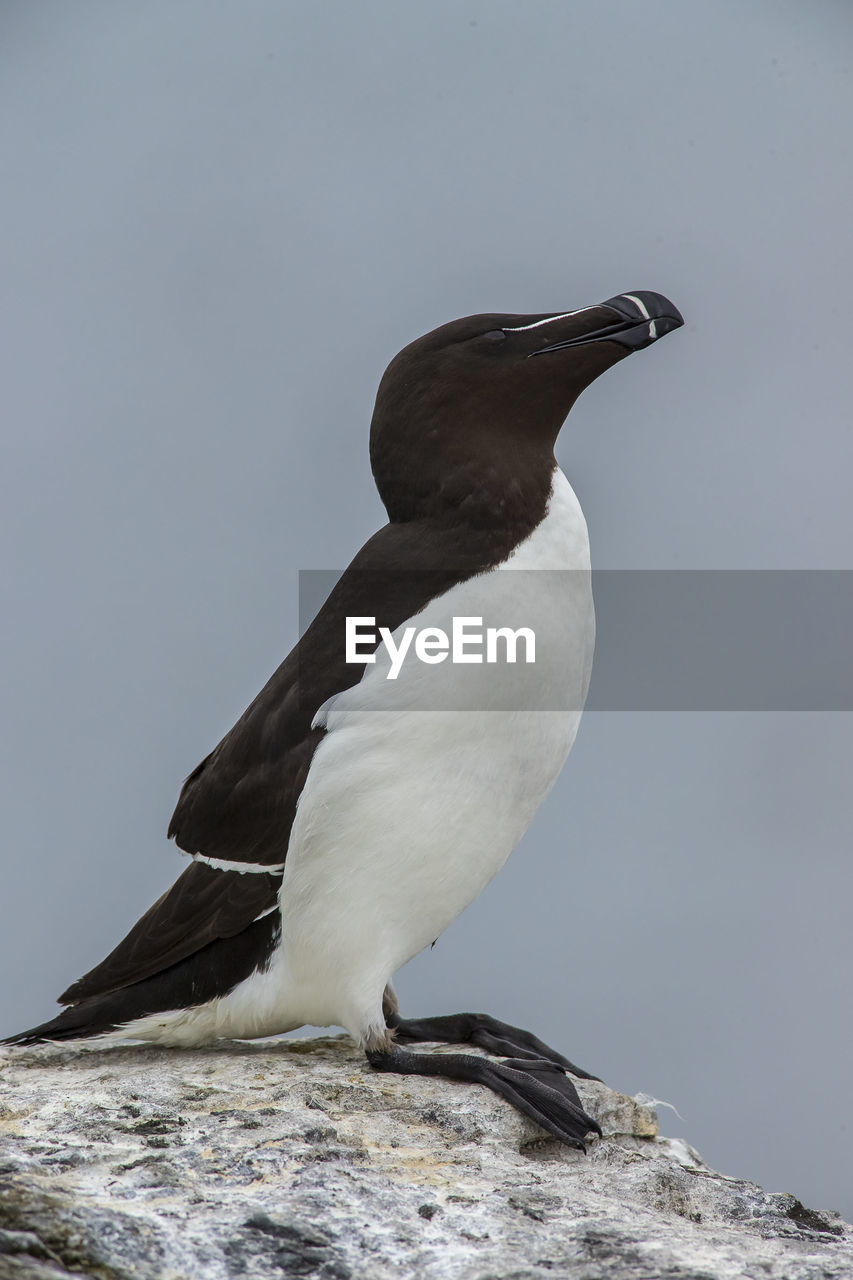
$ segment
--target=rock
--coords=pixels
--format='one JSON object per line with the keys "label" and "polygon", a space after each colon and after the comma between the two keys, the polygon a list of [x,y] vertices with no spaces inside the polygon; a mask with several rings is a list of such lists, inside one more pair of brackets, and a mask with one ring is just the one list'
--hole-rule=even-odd
{"label": "rock", "polygon": [[809,1210],[793,1197],[714,1173],[686,1143],[659,1137],[654,1111],[597,1083],[578,1082],[584,1105],[605,1130],[584,1155],[561,1146],[487,1090],[441,1080],[373,1074],[346,1037],[225,1044],[193,1051],[141,1047],[8,1049],[0,1059],[0,1279],[53,1280],[81,1274],[104,1280],[228,1280],[233,1276],[369,1280],[511,1280],[562,1277],[586,1280],[760,1278],[766,1280],[819,1280],[853,1276],[853,1231],[834,1214]]}

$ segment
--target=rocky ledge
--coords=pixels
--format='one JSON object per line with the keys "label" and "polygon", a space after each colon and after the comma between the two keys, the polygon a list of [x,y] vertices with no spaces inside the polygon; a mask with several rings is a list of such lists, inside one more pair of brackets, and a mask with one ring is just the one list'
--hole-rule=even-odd
{"label": "rocky ledge", "polygon": [[798,1200],[711,1171],[685,1142],[659,1137],[654,1111],[597,1083],[578,1082],[584,1106],[601,1123],[605,1137],[591,1141],[587,1156],[559,1145],[485,1089],[437,1080],[373,1074],[345,1037],[216,1046],[199,1052],[145,1048],[6,1050],[0,1058],[0,1278],[12,1280],[53,1280],[79,1273],[105,1280],[216,1280],[244,1276],[444,1280],[529,1280],[554,1276],[589,1280],[714,1279],[821,1280],[853,1276],[853,1230],[833,1214],[806,1209]]}

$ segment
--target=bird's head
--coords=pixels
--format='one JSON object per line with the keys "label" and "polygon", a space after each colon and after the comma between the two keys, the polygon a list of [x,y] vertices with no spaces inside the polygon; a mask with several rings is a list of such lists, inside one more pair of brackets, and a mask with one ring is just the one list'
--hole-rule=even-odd
{"label": "bird's head", "polygon": [[487,507],[494,511],[495,499],[534,473],[553,468],[553,450],[560,428],[578,396],[591,382],[632,351],[642,349],[684,323],[679,311],[664,296],[646,290],[611,297],[604,303],[567,312],[528,315],[488,314],[467,317],[445,324],[408,345],[391,361],[380,383],[371,428],[371,461],[377,486],[392,520],[406,520],[468,503],[487,489],[491,496]]}

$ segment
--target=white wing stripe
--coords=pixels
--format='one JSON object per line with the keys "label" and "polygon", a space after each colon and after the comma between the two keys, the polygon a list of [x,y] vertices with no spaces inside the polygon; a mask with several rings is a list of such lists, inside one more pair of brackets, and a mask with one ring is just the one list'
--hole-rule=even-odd
{"label": "white wing stripe", "polygon": [[198,853],[190,855],[194,861],[203,863],[215,869],[219,870],[235,872],[239,874],[279,874],[283,872],[284,863],[272,864],[260,864],[214,858]]}

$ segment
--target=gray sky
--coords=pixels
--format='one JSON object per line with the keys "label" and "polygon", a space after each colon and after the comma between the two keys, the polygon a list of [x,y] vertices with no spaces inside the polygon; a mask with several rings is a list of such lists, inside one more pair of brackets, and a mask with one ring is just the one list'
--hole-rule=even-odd
{"label": "gray sky", "polygon": [[[369,474],[366,433],[379,374],[400,346],[438,323],[475,311],[562,311],[638,287],[667,293],[684,312],[688,327],[595,383],[573,411],[557,452],[586,510],[598,568],[851,568],[851,296],[853,13],[846,3],[526,3],[336,4],[18,0],[0,15],[0,179],[3,185],[0,508],[5,659],[2,686],[3,877],[0,1033],[49,1017],[56,993],[103,955],[185,865],[164,838],[179,783],[230,725],[297,637],[297,570],[342,567],[384,517]],[[666,1132],[684,1133],[712,1165],[853,1216],[850,1117],[850,714],[593,712],[587,715],[565,773],[516,855],[482,897],[397,983],[410,1014],[481,1008],[531,1028],[618,1087],[671,1100],[686,1120],[661,1112]]]}

